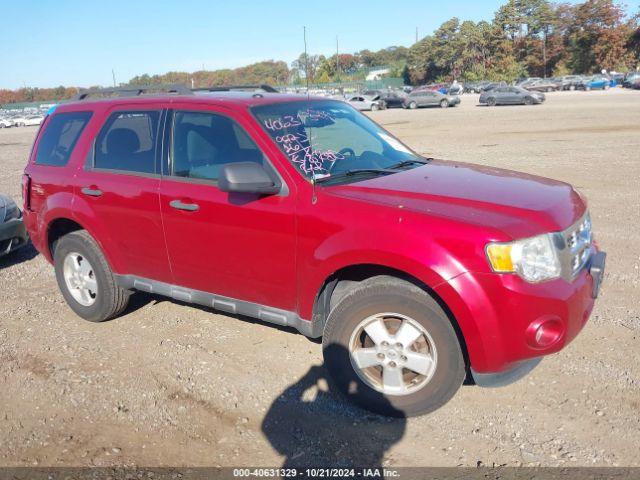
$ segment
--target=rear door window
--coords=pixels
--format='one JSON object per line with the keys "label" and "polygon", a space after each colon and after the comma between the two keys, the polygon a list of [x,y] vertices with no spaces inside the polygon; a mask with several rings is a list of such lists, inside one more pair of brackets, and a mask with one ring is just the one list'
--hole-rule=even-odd
{"label": "rear door window", "polygon": [[95,147],[94,168],[128,172],[146,173],[151,174],[157,173],[156,161],[157,143],[161,112],[155,111],[120,111],[111,115],[97,137]]}
{"label": "rear door window", "polygon": [[91,112],[71,112],[67,113],[59,113],[52,116],[49,121],[43,134],[38,146],[35,163],[39,165],[56,166],[65,166],[68,162],[72,152],[81,134],[89,120],[92,114]]}

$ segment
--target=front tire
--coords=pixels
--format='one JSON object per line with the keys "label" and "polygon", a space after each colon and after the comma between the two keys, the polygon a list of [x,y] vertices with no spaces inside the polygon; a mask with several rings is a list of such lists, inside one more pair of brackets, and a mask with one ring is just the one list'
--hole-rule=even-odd
{"label": "front tire", "polygon": [[495,106],[496,104],[496,99],[493,97],[491,97],[487,99],[487,105],[491,107]]}
{"label": "front tire", "polygon": [[372,104],[371,107],[371,111],[377,111],[379,110],[379,106],[376,104]]}
{"label": "front tire", "polygon": [[525,105],[533,105],[534,101],[532,97],[525,97],[524,102]]}
{"label": "front tire", "polygon": [[377,276],[363,281],[343,296],[329,315],[323,337],[323,352],[325,364],[340,392],[361,407],[382,415],[405,417],[432,412],[448,402],[463,383],[466,373],[464,357],[456,333],[448,317],[435,300],[423,290],[413,284],[393,277]]}
{"label": "front tire", "polygon": [[440,106],[442,108],[447,108],[449,107],[449,103],[448,100],[444,99],[442,101],[441,99]]}
{"label": "front tire", "polygon": [[130,293],[117,285],[114,275],[99,247],[93,238],[84,230],[79,230],[68,234],[60,238],[54,245],[54,260],[56,279],[61,292],[71,309],[80,317],[91,322],[101,322],[117,316],[126,308],[129,300]]}

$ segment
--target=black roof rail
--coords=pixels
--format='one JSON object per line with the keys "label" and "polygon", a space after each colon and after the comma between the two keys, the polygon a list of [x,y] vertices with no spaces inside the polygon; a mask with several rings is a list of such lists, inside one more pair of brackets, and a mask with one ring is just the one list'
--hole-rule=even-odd
{"label": "black roof rail", "polygon": [[126,86],[111,88],[107,88],[89,89],[80,91],[72,100],[77,101],[84,100],[91,96],[98,96],[102,95],[106,96],[129,97],[133,97],[152,92],[160,92],[181,95],[192,95],[192,90],[182,84],[164,84],[162,85]]}
{"label": "black roof rail", "polygon": [[197,92],[201,91],[204,92],[215,92],[236,91],[240,91],[251,92],[260,91],[268,93],[280,93],[277,89],[270,85],[266,84],[262,84],[258,85],[239,85],[221,86],[217,86],[197,88],[191,89],[192,91]]}

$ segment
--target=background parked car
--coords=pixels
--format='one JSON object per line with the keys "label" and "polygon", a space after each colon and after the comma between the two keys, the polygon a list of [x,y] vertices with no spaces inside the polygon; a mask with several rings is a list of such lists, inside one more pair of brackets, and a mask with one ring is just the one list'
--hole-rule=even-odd
{"label": "background parked car", "polygon": [[450,95],[460,95],[464,93],[464,86],[461,84],[457,82],[450,84],[447,94]]}
{"label": "background parked car", "polygon": [[370,96],[372,100],[379,102],[379,106],[383,109],[388,108],[401,108],[406,95],[392,90],[386,90],[378,91],[372,90],[364,92],[364,96]]}
{"label": "background parked car", "polygon": [[560,85],[556,81],[549,79],[541,79],[520,86],[530,91],[543,92],[547,92],[556,91],[560,89]]}
{"label": "background parked car", "polygon": [[545,98],[543,93],[529,91],[523,88],[514,86],[504,86],[491,89],[482,93],[479,100],[480,104],[485,104],[489,106],[499,105],[520,104],[524,104],[528,105],[537,104],[544,102]]}
{"label": "background parked car", "polygon": [[422,90],[418,91],[414,91],[404,100],[403,105],[404,108],[414,109],[419,107],[436,106],[443,108],[457,105],[461,102],[459,96],[446,95],[438,91]]}
{"label": "background parked car", "polygon": [[481,94],[483,92],[489,91],[495,88],[499,87],[503,87],[507,86],[506,82],[502,81],[503,82],[488,82],[483,85],[480,90]]}
{"label": "background parked car", "polygon": [[360,95],[355,95],[346,97],[346,102],[353,106],[355,108],[361,111],[376,111],[380,109],[380,105],[379,101],[375,100],[368,96]]}
{"label": "background parked car", "polygon": [[0,118],[0,128],[7,128],[12,127],[15,125],[14,122],[10,119],[6,118],[2,118],[1,120]]}
{"label": "background parked car", "polygon": [[626,88],[638,88],[638,85],[640,85],[640,72],[631,72],[627,74],[626,74],[623,81],[622,82],[622,86]]}
{"label": "background parked car", "polygon": [[577,88],[587,91],[596,89],[607,90],[610,88],[610,79],[603,75],[596,75],[592,76],[588,76],[584,78]]}
{"label": "background parked car", "polygon": [[0,257],[7,254],[26,244],[28,238],[20,210],[14,201],[10,198],[0,194]]}
{"label": "background parked car", "polygon": [[568,75],[561,77],[561,90],[568,90],[572,91],[577,89],[582,83],[583,79],[580,75]]}

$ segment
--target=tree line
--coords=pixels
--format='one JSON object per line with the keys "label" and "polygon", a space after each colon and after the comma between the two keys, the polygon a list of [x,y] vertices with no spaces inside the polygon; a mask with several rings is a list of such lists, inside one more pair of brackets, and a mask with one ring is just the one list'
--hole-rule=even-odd
{"label": "tree line", "polygon": [[[431,34],[409,47],[393,46],[376,51],[365,50],[328,56],[315,54],[302,54],[289,65],[285,61],[269,60],[234,69],[189,72],[170,72],[160,75],[139,75],[129,80],[128,85],[180,83],[196,87],[219,86],[239,84],[304,84],[308,80],[311,84],[364,79],[369,68],[386,65],[390,77],[403,77],[407,84],[416,85],[435,81],[511,80],[527,76],[557,76],[570,73],[585,74],[603,70],[625,72],[638,67],[640,60],[640,11],[628,17],[623,6],[612,0],[587,0],[579,4],[553,3],[547,0],[509,0],[496,11],[492,21],[461,21],[455,17],[445,22]],[[76,94],[79,88],[62,86],[54,88],[24,88],[16,90],[0,90],[0,104],[66,99]]]}

